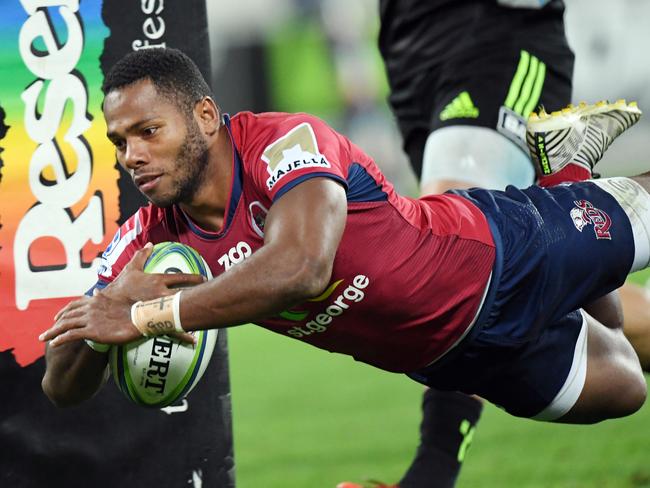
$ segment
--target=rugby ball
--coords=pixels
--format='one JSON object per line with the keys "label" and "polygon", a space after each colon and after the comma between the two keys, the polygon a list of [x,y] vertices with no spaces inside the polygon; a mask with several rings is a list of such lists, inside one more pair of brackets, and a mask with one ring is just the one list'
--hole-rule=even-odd
{"label": "rugby ball", "polygon": [[[110,347],[109,362],[112,375],[118,387],[127,398],[138,405],[155,408],[166,407],[184,398],[196,385],[205,371],[213,352],[217,338],[218,329],[193,332],[197,340],[196,345],[187,344],[168,336],[145,338],[123,345]],[[191,247],[175,242],[164,242],[155,245],[151,255],[145,265],[144,271],[148,273],[177,273],[200,274],[211,280],[212,275],[204,259]]]}

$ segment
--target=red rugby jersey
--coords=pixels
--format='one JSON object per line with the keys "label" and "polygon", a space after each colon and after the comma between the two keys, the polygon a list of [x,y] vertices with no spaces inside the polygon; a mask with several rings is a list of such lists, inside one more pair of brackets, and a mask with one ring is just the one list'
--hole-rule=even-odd
{"label": "red rugby jersey", "polygon": [[193,247],[205,258],[215,276],[227,271],[263,245],[265,217],[273,202],[296,185],[312,177],[327,177],[339,181],[347,188],[348,220],[336,255],[330,284],[322,294],[258,324],[264,327],[327,350],[351,355],[356,359],[389,371],[408,372],[426,366],[450,348],[463,334],[476,316],[494,261],[494,244],[484,215],[466,199],[453,195],[432,196],[419,200],[399,196],[369,156],[318,118],[304,114],[242,112],[227,120],[235,151],[230,201],[223,228],[219,233],[202,230],[176,206],[164,209],[150,205],[141,209],[122,225],[104,254],[99,272],[99,286],[112,281],[136,251],[147,242],[178,241]]}

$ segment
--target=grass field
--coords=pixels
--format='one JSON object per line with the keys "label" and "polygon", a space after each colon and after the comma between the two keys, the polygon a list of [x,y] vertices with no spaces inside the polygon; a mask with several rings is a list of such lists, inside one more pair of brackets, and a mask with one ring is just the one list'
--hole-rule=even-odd
{"label": "grass field", "polygon": [[[420,413],[421,388],[406,377],[381,372],[339,355],[333,355],[253,326],[244,326],[230,331],[230,343],[234,433],[238,488],[334,488],[337,482],[347,479],[357,481],[373,478],[394,482],[403,472],[415,451]],[[550,488],[607,488],[650,487],[650,401],[641,411],[630,417],[590,426],[554,425],[513,418],[489,405],[485,409],[458,484],[458,488]]]}

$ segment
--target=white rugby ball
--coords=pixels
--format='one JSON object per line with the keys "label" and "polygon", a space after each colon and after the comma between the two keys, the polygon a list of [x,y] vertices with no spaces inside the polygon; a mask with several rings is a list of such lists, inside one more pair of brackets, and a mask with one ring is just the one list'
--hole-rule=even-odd
{"label": "white rugby ball", "polygon": [[[213,352],[217,338],[218,329],[193,332],[197,340],[196,345],[187,344],[168,336],[161,336],[141,339],[125,345],[111,347],[109,361],[112,374],[118,387],[128,399],[139,405],[158,408],[170,405],[184,398],[196,385],[205,371]],[[152,253],[145,265],[144,271],[148,273],[177,273],[200,274],[211,280],[212,275],[204,259],[191,247],[175,242],[164,242],[155,245]]]}

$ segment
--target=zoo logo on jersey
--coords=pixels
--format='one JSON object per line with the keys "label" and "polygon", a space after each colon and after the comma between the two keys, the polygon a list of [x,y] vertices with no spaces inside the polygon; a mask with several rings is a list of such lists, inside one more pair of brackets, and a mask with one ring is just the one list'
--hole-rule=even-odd
{"label": "zoo logo on jersey", "polygon": [[594,207],[589,201],[585,200],[574,201],[575,207],[570,211],[570,215],[577,230],[581,232],[586,225],[592,224],[597,239],[611,239],[611,234],[609,231],[612,222],[610,217],[603,211]]}
{"label": "zoo logo on jersey", "polygon": [[261,158],[267,165],[267,170],[270,175],[266,182],[268,190],[271,190],[282,177],[296,170],[309,167],[325,167],[330,168],[331,164],[319,150],[315,134],[312,127],[309,123],[305,122],[292,129],[285,135],[268,145],[263,152]]}

